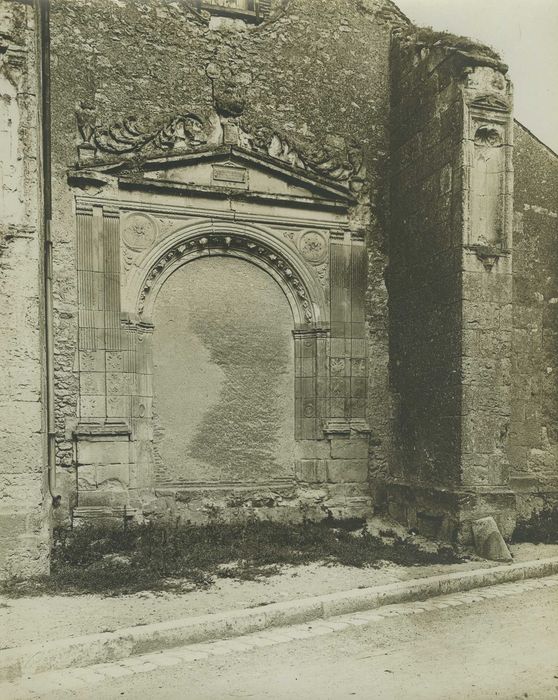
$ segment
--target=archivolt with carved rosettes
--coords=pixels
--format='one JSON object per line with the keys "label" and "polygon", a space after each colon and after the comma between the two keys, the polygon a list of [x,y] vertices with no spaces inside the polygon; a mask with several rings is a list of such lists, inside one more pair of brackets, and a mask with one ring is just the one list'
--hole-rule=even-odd
{"label": "archivolt with carved rosettes", "polygon": [[236,235],[216,234],[200,235],[175,245],[163,255],[151,269],[140,292],[138,311],[140,315],[143,313],[147,299],[159,280],[169,268],[179,260],[207,255],[210,251],[218,255],[230,255],[241,254],[257,258],[274,270],[293,293],[302,311],[302,315],[307,323],[311,323],[315,320],[310,296],[303,282],[286,259],[276,251],[268,246],[250,238]]}

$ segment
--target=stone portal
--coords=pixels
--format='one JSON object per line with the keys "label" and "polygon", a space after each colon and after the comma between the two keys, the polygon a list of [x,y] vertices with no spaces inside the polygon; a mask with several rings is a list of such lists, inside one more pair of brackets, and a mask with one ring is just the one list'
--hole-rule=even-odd
{"label": "stone portal", "polygon": [[278,284],[263,270],[244,260],[214,256],[196,260],[179,268],[164,284],[155,303],[153,343],[153,377],[154,459],[157,484],[250,484],[294,478],[294,384],[293,319],[287,299]]}
{"label": "stone portal", "polygon": [[[354,199],[347,187],[239,147],[210,145],[194,153],[144,161],[130,180],[118,163],[92,177],[108,179],[102,204],[93,196],[76,197],[80,300],[79,337],[80,421],[73,432],[78,473],[77,505],[73,519],[159,517],[200,522],[216,515],[228,518],[256,517],[286,519],[360,516],[369,512],[371,501],[368,482],[368,425],[366,421],[367,352],[365,338],[364,293],[366,282],[366,250],[361,230],[349,230],[348,209]],[[85,173],[77,172],[70,179],[81,182]]]}

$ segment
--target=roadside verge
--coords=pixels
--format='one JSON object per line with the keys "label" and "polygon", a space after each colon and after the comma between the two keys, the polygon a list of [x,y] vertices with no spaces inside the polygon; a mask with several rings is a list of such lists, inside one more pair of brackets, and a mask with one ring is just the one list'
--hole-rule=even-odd
{"label": "roadside verge", "polygon": [[133,656],[196,643],[231,638],[271,628],[303,623],[345,614],[375,609],[387,605],[428,599],[436,596],[467,591],[477,588],[528,579],[558,574],[558,557],[441,575],[367,588],[362,588],[234,611],[173,620],[165,622],[124,628],[111,632],[72,637],[16,647],[0,651],[0,681],[12,681],[47,671],[116,661]]}

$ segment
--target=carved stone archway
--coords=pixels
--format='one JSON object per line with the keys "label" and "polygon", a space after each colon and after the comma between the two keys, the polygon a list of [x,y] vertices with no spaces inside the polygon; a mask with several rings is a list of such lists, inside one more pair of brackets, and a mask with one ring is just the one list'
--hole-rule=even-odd
{"label": "carved stone archway", "polygon": [[[275,235],[260,228],[224,223],[217,227],[213,222],[198,222],[178,229],[147,254],[130,278],[123,297],[124,306],[133,322],[129,325],[130,345],[136,344],[137,386],[145,388],[138,391],[138,409],[132,421],[132,438],[141,461],[149,463],[148,472],[153,473],[154,459],[152,449],[155,424],[151,407],[153,398],[153,348],[154,312],[158,295],[172,275],[190,262],[213,257],[245,260],[261,269],[275,281],[287,299],[293,318],[293,349],[295,382],[293,387],[295,440],[323,440],[323,425],[327,415],[327,404],[324,387],[327,383],[327,346],[329,331],[319,325],[327,315],[325,296],[321,286],[294,251],[290,249]],[[180,482],[179,487],[195,486],[197,482]],[[318,395],[318,386],[322,387],[322,395]]]}

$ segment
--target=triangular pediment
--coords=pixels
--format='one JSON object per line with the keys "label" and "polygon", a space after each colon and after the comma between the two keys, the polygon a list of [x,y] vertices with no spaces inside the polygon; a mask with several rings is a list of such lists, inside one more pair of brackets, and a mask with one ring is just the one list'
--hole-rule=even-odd
{"label": "triangular pediment", "polygon": [[332,204],[346,207],[351,205],[355,200],[347,184],[298,168],[276,158],[236,146],[219,146],[210,148],[202,148],[183,154],[170,155],[138,161],[122,161],[75,170],[70,173],[70,182],[102,182],[117,181],[120,188],[129,189],[146,189],[169,192],[221,196],[243,196],[258,198],[271,198],[277,201],[300,201]]}

